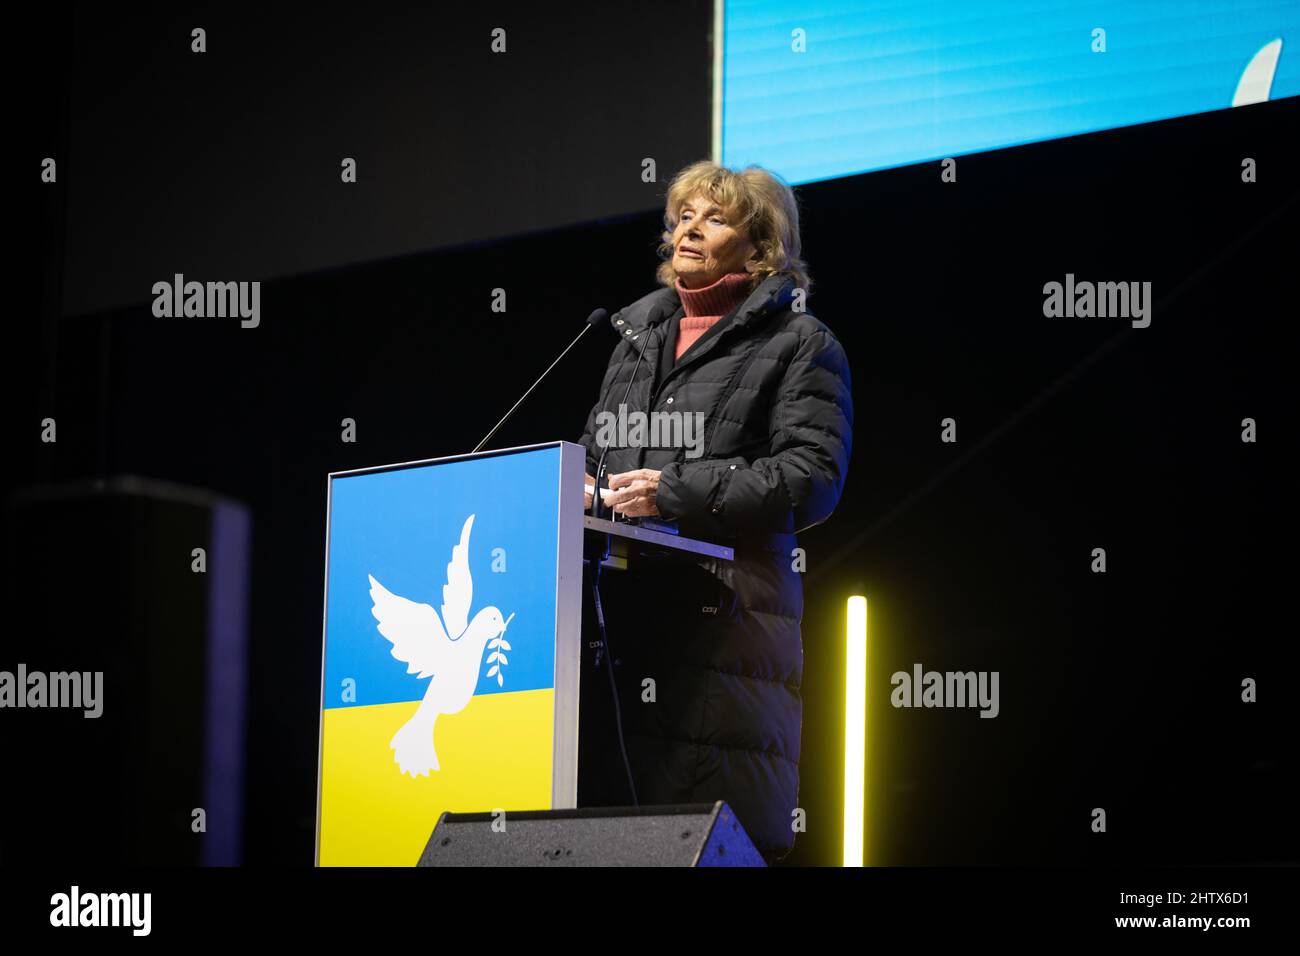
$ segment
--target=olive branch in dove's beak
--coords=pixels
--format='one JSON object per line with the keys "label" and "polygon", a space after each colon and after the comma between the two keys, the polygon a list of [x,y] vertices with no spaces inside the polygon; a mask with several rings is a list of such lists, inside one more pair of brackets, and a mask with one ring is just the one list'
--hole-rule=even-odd
{"label": "olive branch in dove's beak", "polygon": [[503,633],[507,629],[510,622],[513,618],[515,616],[515,612],[512,612],[510,616],[508,617],[503,625]]}

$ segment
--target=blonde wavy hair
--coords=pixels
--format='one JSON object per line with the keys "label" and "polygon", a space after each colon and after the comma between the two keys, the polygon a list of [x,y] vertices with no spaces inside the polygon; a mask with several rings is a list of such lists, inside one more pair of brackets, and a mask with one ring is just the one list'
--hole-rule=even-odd
{"label": "blonde wavy hair", "polygon": [[672,264],[673,236],[683,204],[695,195],[704,195],[722,208],[729,224],[747,236],[758,252],[758,263],[751,273],[751,290],[772,274],[779,272],[791,272],[798,287],[810,294],[812,284],[806,265],[800,257],[801,246],[798,205],[793,190],[776,175],[754,164],[736,172],[706,159],[692,164],[681,170],[672,181],[667,192],[664,217],[665,228],[657,252],[662,261],[655,276],[662,285],[675,287],[677,274]]}

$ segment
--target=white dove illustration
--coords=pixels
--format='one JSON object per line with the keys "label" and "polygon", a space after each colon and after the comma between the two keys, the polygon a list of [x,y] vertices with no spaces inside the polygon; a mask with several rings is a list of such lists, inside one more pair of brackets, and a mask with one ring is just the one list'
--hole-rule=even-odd
{"label": "white dove illustration", "polygon": [[[415,714],[397,731],[390,743],[401,771],[415,776],[441,769],[434,745],[434,726],[438,715],[460,712],[470,700],[478,679],[478,668],[488,641],[501,638],[514,614],[504,620],[498,608],[489,606],[479,611],[466,626],[473,593],[468,554],[470,532],[475,515],[471,514],[463,525],[459,544],[453,548],[441,608],[441,619],[432,606],[394,595],[368,573],[373,615],[378,622],[378,630],[392,645],[391,656],[409,665],[406,673],[432,679]],[[503,651],[511,649],[502,637],[493,656],[497,662],[489,675],[496,673],[500,682],[499,667],[507,662]]]}

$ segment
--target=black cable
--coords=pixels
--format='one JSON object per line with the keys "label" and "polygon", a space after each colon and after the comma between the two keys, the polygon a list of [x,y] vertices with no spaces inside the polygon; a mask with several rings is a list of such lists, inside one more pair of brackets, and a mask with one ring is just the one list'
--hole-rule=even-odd
{"label": "black cable", "polygon": [[[618,741],[630,791],[633,806],[639,806],[635,785],[627,753],[621,720],[621,708],[614,673],[614,655],[608,639],[600,597],[599,586],[600,573],[604,560],[610,553],[609,537],[608,532],[605,537],[604,554],[596,562],[593,572],[593,598],[601,639],[595,658],[595,666],[600,667],[602,652],[606,658]],[[600,493],[602,474],[610,444],[607,443],[602,450],[593,484],[593,510],[596,517],[600,517],[602,504]],[[657,326],[650,326],[645,333],[645,338],[638,353],[638,358],[619,407],[625,405],[643,358],[652,332],[657,331]]]}
{"label": "black cable", "polygon": [[602,651],[608,652],[605,654],[614,709],[617,737],[631,795],[632,806],[639,806],[636,790],[625,743],[621,720],[621,708],[614,675],[614,656],[608,640],[599,590],[599,578],[604,559],[609,554],[608,535],[606,535],[605,555],[596,561],[593,572],[593,596],[597,620],[601,637],[601,645],[597,649],[595,666],[600,668]]}

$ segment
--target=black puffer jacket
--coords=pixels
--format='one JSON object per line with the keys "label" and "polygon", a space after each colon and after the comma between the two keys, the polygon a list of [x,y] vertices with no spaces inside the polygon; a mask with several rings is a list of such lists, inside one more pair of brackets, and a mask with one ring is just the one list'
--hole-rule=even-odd
{"label": "black puffer jacket", "polygon": [[[599,411],[616,413],[645,335],[651,335],[627,402],[628,411],[705,412],[704,453],[692,460],[683,448],[610,447],[604,476],[640,468],[662,471],[656,505],[663,518],[677,520],[681,535],[734,546],[734,562],[703,559],[686,574],[605,572],[602,582],[610,640],[620,664],[616,669],[629,757],[641,804],[727,800],[768,860],[778,859],[793,846],[792,813],[798,806],[802,660],[802,581],[794,565],[795,533],[827,520],[843,492],[851,449],[852,411],[850,371],[844,350],[829,328],[809,313],[791,311],[794,278],[782,272],[765,279],[737,309],[714,325],[674,363],[677,326],[683,311],[675,289],[661,288],[621,310],[610,319],[624,340],[615,347],[584,434],[589,473],[594,475],[601,448],[597,443]],[[645,677],[654,678],[655,701],[646,702]]]}

